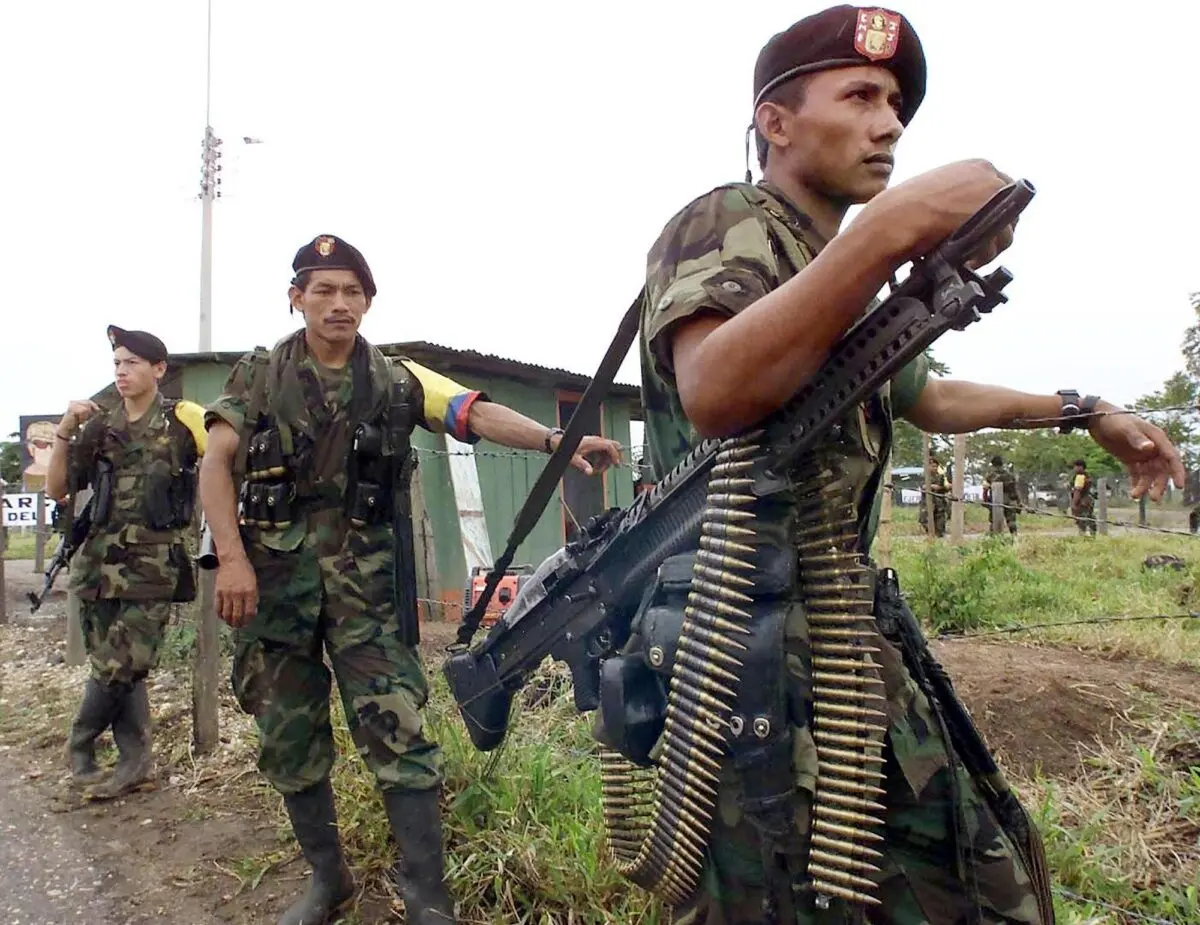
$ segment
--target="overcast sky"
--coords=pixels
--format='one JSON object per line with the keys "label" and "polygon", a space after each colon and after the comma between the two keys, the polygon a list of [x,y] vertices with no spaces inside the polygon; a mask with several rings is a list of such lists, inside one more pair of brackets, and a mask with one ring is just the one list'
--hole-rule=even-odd
{"label": "overcast sky", "polygon": [[[709,5],[695,0],[613,0],[603,5],[550,2],[405,3],[388,0],[214,0],[211,123],[224,142],[222,198],[215,204],[214,348],[237,351],[274,342],[293,328],[285,297],[294,250],[320,232],[340,235],[364,251],[381,289],[363,329],[376,343],[420,339],[591,373],[643,279],[645,252],[672,213],[713,186],[741,177],[755,56],[770,35],[825,4],[767,2]],[[1155,388],[1180,365],[1179,342],[1192,317],[1186,294],[1200,288],[1193,3],[1100,5],[915,0],[902,6],[922,37],[930,65],[928,97],[898,147],[896,182],[954,159],[982,155],[1040,190],[1003,262],[1015,275],[1008,305],[967,332],[947,334],[935,349],[957,376],[1044,392],[1071,386],[1123,403]],[[0,238],[6,298],[0,397],[0,430],[15,431],[19,414],[54,412],[107,384],[112,370],[105,325],[152,329],[175,353],[197,350],[201,208],[197,199],[205,108],[205,0],[4,3],[4,188]],[[620,372],[622,381],[638,382],[635,351]]]}

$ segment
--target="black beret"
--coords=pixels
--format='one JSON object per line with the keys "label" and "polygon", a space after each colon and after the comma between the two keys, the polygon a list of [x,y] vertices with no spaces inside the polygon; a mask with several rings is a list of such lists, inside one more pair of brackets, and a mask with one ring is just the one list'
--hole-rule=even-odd
{"label": "black beret", "polygon": [[168,352],[163,342],[156,336],[144,331],[130,331],[110,324],[107,329],[108,338],[114,350],[118,347],[124,347],[140,358],[150,363],[165,362],[168,358]]}
{"label": "black beret", "polygon": [[319,235],[297,251],[292,266],[294,272],[297,276],[303,272],[322,269],[345,269],[353,271],[358,277],[366,295],[372,299],[376,294],[376,287],[369,267],[365,259],[357,249],[343,240],[333,235]]}
{"label": "black beret", "polygon": [[771,38],[759,53],[754,72],[754,110],[770,91],[797,76],[822,70],[845,67],[874,65],[888,69],[897,77],[903,98],[900,120],[907,126],[924,98],[926,86],[926,63],[920,40],[912,26],[901,14],[885,9],[839,5],[805,18]]}

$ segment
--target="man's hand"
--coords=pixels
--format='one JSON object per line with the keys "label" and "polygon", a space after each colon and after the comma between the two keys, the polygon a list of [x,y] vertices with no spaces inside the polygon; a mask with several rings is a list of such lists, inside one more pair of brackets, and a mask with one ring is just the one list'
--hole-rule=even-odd
{"label": "man's hand", "polygon": [[87,421],[93,414],[97,413],[102,409],[93,401],[89,400],[69,401],[68,409],[58,424],[60,434],[64,427],[69,431],[73,431],[78,425]]}
{"label": "man's hand", "polygon": [[[1148,491],[1150,499],[1157,502],[1163,497],[1169,479],[1178,488],[1183,488],[1186,475],[1180,455],[1167,436],[1160,428],[1134,415],[1121,413],[1103,415],[1092,420],[1088,430],[1097,443],[1127,466],[1132,478],[1131,498],[1137,499]],[[1119,411],[1115,406],[1102,402],[1097,405],[1098,411]]]}
{"label": "man's hand", "polygon": [[[994,195],[1014,181],[985,160],[974,159],[953,163],[919,175],[879,194],[866,205],[857,221],[865,220],[878,223],[882,232],[895,240],[896,263],[903,263],[928,254],[986,204]],[[988,264],[1012,243],[1014,222],[981,248],[967,263],[973,268]]]}
{"label": "man's hand", "polygon": [[[602,473],[612,466],[619,466],[622,461],[621,445],[616,441],[588,434],[582,438],[571,461],[572,466],[590,476]],[[562,439],[562,435],[557,434],[550,438],[552,450],[556,450]]]}
{"label": "man's hand", "polygon": [[244,627],[256,613],[258,598],[256,575],[248,559],[244,554],[227,558],[222,551],[216,576],[214,592],[216,612],[221,619],[233,628]]}

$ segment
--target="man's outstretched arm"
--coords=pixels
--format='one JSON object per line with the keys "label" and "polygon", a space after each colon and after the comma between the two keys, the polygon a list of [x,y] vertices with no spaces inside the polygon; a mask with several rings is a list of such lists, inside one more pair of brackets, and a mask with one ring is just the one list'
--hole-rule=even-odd
{"label": "man's outstretched arm", "polygon": [[[924,432],[949,434],[966,433],[986,428],[1017,429],[1035,429],[1048,426],[1046,420],[1061,416],[1062,400],[1058,395],[1036,395],[1003,387],[956,380],[930,379],[915,403],[901,415]],[[1148,491],[1151,500],[1160,501],[1170,480],[1179,488],[1183,486],[1186,476],[1180,455],[1165,433],[1158,427],[1105,401],[1098,401],[1096,412],[1123,412],[1095,415],[1088,425],[1088,431],[1098,444],[1127,466],[1133,482],[1131,494],[1136,499]]]}

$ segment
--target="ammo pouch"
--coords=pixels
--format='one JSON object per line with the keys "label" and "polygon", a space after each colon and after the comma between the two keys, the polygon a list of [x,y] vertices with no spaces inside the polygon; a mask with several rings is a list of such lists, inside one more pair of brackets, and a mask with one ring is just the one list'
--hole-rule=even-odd
{"label": "ammo pouch", "polygon": [[980,733],[955,691],[950,678],[931,652],[918,622],[903,598],[895,570],[888,568],[879,571],[876,588],[876,615],[881,634],[900,649],[905,666],[929,701],[951,748],[986,800],[1002,829],[1011,840],[1030,878],[1044,925],[1053,925],[1055,920],[1048,869],[1041,835],[1003,776]]}
{"label": "ammo pouch", "polygon": [[178,576],[176,584],[171,600],[176,603],[184,603],[194,601],[197,592],[194,572],[192,563],[187,554],[185,547],[179,543],[171,545],[168,556],[170,562],[177,570]]}
{"label": "ammo pouch", "polygon": [[[762,575],[764,599],[746,606],[755,614],[750,633],[741,638],[747,649],[739,655],[743,663],[727,735],[727,761],[738,771],[742,790],[741,810],[746,818],[761,832],[770,851],[793,854],[800,850],[795,825],[795,791],[786,692],[786,670],[783,659],[783,625],[791,602],[783,587],[769,587],[782,577]],[[664,728],[670,679],[679,653],[677,647],[692,586],[694,551],[664,559],[631,624],[632,636],[620,654],[601,663],[598,739],[641,767],[653,765],[652,751]],[[693,663],[685,652],[684,672]]]}
{"label": "ammo pouch", "polygon": [[254,526],[264,529],[285,529],[292,525],[295,503],[295,488],[292,482],[246,482],[243,488],[243,520],[249,526]]}
{"label": "ammo pouch", "polygon": [[146,479],[146,493],[143,503],[144,520],[149,527],[156,530],[166,530],[182,528],[190,524],[194,510],[197,476],[194,467],[182,471],[176,478],[167,473],[154,473]]}
{"label": "ammo pouch", "polygon": [[360,422],[354,433],[351,455],[353,469],[347,501],[347,513],[352,524],[357,527],[390,523],[393,513],[390,487],[391,479],[390,465],[393,459],[385,451],[385,431],[378,426]]}
{"label": "ammo pouch", "polygon": [[114,490],[114,468],[112,462],[104,457],[96,460],[93,482],[93,506],[92,527],[96,528],[106,526],[111,516]]}

